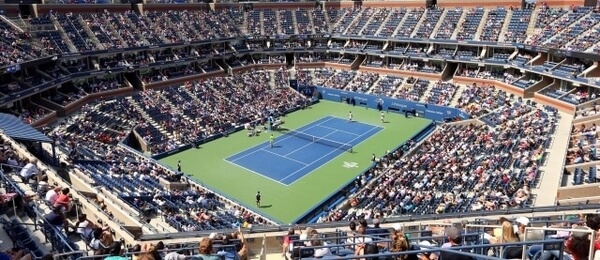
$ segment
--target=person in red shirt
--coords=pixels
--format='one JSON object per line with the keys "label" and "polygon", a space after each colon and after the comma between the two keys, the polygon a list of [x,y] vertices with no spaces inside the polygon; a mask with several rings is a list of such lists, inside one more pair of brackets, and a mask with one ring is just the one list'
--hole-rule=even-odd
{"label": "person in red shirt", "polygon": [[69,192],[70,192],[69,188],[64,188],[59,195],[55,201],[54,204],[55,207],[62,207],[66,212],[70,212],[72,204],[71,205],[71,200]]}

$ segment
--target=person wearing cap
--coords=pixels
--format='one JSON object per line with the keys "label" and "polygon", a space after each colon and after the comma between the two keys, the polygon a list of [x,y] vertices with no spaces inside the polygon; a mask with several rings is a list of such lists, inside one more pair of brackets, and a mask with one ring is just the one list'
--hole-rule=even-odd
{"label": "person wearing cap", "polygon": [[[461,233],[459,229],[455,227],[448,227],[446,230],[446,235],[449,242],[441,246],[441,248],[445,248],[458,247],[462,246],[463,238]],[[442,251],[440,254],[440,258],[444,260],[473,260],[473,258],[471,257],[455,253],[454,252]]]}

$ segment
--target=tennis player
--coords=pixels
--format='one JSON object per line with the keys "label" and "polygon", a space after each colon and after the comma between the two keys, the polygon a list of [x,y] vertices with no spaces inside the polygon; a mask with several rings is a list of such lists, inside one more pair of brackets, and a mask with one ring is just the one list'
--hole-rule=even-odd
{"label": "tennis player", "polygon": [[259,207],[260,209],[261,195],[260,191],[258,191],[256,195],[256,203],[257,207]]}
{"label": "tennis player", "polygon": [[349,111],[348,118],[349,118],[349,122],[352,122],[353,120],[353,115],[351,111]]}
{"label": "tennis player", "polygon": [[380,119],[383,124],[385,121],[385,116],[382,110],[380,113]]}
{"label": "tennis player", "polygon": [[273,148],[274,146],[274,136],[272,133],[270,136],[270,147]]}

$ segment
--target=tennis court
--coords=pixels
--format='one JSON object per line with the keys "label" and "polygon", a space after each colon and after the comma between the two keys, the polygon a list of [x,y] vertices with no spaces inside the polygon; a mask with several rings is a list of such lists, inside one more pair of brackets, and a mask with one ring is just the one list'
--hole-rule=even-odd
{"label": "tennis court", "polygon": [[382,127],[354,121],[350,122],[345,119],[331,116],[327,116],[296,129],[284,132],[276,138],[272,148],[268,141],[252,147],[227,158],[228,162],[282,184],[288,186],[307,175],[311,172],[344,153],[353,152],[353,147],[373,136],[383,129]]}

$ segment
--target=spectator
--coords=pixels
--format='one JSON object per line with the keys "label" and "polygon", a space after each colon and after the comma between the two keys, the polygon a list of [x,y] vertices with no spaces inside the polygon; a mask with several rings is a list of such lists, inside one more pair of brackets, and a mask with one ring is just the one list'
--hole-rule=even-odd
{"label": "spectator", "polygon": [[[449,242],[447,248],[458,247],[462,246],[463,239],[461,234],[457,227],[450,227],[446,229],[446,234],[448,238]],[[440,259],[447,260],[473,260],[473,258],[468,256],[461,255],[453,252],[442,251],[440,254]],[[444,248],[444,246],[441,247]]]}
{"label": "spectator", "polygon": [[65,232],[65,233],[69,234],[70,233],[69,229],[69,225],[68,221],[65,217],[61,206],[56,206],[54,207],[53,207],[52,211],[44,216],[45,219],[48,223],[49,224],[58,228],[63,228]]}
{"label": "spectator", "polygon": [[[590,232],[581,232],[573,231],[569,237],[565,242],[565,251],[563,257],[565,260],[569,259],[576,260],[589,260],[590,242]],[[541,255],[539,259],[542,260],[548,260],[557,259],[559,260],[560,252],[555,250],[545,250]],[[573,228],[576,230],[589,230],[589,227],[580,227]]]}
{"label": "spectator", "polygon": [[37,159],[33,159],[30,163],[28,160],[25,160],[26,165],[22,168],[19,174],[21,177],[23,182],[27,183],[31,181],[33,177],[37,176],[39,170],[37,166],[38,161]]}
{"label": "spectator", "polygon": [[3,260],[30,260],[35,259],[28,250],[15,247],[16,248],[9,249],[3,252],[0,252],[0,259]]}
{"label": "spectator", "polygon": [[93,234],[95,227],[94,223],[91,221],[87,219],[87,215],[85,214],[80,214],[78,220],[75,225],[77,234],[80,234],[85,241],[91,241],[93,238]]}
{"label": "spectator", "polygon": [[200,241],[199,246],[199,254],[196,256],[192,257],[193,260],[221,260],[219,256],[213,255],[213,243],[211,239],[209,238],[204,238]]}
{"label": "spectator", "polygon": [[59,196],[61,189],[60,187],[55,187],[55,188],[48,190],[45,196],[45,201],[51,204],[52,205],[54,205],[56,201]]}
{"label": "spectator", "polygon": [[93,232],[93,238],[90,243],[90,247],[94,250],[94,254],[97,255],[109,254],[110,252],[111,246],[113,246],[115,242],[113,237],[111,233],[99,228],[95,228]]}
{"label": "spectator", "polygon": [[[512,224],[506,220],[502,225],[502,236],[501,243],[515,243],[520,241],[520,240],[515,231]],[[504,247],[503,254],[502,258],[507,259],[522,258],[523,253],[522,246],[515,247]]]}
{"label": "spectator", "polygon": [[[389,251],[392,253],[396,253],[401,252],[408,251],[410,250],[410,246],[407,239],[405,234],[403,232],[394,230],[391,234],[391,241],[392,239],[391,247]],[[409,255],[400,255],[402,256],[397,256],[396,255],[395,260],[409,260]]]}
{"label": "spectator", "polygon": [[55,201],[53,205],[56,207],[62,207],[63,210],[68,213],[71,212],[72,206],[70,194],[69,195],[70,189],[68,188],[63,188],[58,196]]}
{"label": "spectator", "polygon": [[286,257],[288,252],[290,252],[291,244],[293,243],[292,238],[295,234],[295,232],[294,228],[289,228],[286,236],[284,236],[283,241],[282,247],[283,249],[282,256]]}

